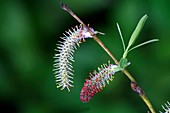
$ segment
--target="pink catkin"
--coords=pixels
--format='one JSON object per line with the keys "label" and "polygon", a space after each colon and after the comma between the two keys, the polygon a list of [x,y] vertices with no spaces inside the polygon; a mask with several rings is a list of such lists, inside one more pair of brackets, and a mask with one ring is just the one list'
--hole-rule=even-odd
{"label": "pink catkin", "polygon": [[83,102],[87,102],[99,91],[101,90],[96,88],[96,84],[92,85],[91,86],[92,82],[93,81],[86,79],[86,82],[84,83],[84,87],[82,88],[80,96],[80,100]]}
{"label": "pink catkin", "polygon": [[102,65],[101,68],[98,68],[98,72],[99,70],[98,74],[95,70],[92,75],[92,73],[90,73],[90,79],[86,79],[85,84],[84,82],[84,86],[81,91],[80,96],[80,100],[83,102],[89,102],[94,95],[101,90],[102,90],[103,86],[104,88],[106,84],[105,82],[109,83],[109,81],[112,81],[114,73],[116,72],[115,69],[117,67],[119,67],[117,65],[109,64],[109,66],[105,65]]}

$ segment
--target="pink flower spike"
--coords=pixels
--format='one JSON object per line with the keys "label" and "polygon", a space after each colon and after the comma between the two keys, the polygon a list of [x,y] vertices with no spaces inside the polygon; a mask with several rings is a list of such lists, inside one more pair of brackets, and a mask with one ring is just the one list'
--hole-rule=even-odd
{"label": "pink flower spike", "polygon": [[116,65],[110,64],[110,61],[108,66],[105,64],[102,65],[101,68],[98,68],[98,72],[94,71],[94,72],[89,74],[90,79],[86,79],[85,84],[84,82],[84,86],[81,91],[80,96],[80,100],[83,102],[89,102],[94,95],[105,87],[106,83],[105,83],[106,81],[109,85],[109,81],[112,81],[114,77],[113,76],[115,73],[116,72],[121,70],[118,70],[118,66]]}

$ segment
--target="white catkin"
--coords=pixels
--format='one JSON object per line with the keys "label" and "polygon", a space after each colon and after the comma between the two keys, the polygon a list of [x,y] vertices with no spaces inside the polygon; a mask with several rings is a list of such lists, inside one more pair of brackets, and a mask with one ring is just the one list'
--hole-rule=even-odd
{"label": "white catkin", "polygon": [[164,106],[162,104],[162,108],[166,111],[164,112],[159,111],[161,112],[159,113],[170,113],[170,104],[167,100],[167,104],[166,102]]}
{"label": "white catkin", "polygon": [[[74,62],[74,60],[73,55],[75,51],[79,45],[80,43],[85,41],[85,38],[92,38],[92,37],[86,28],[81,25],[79,26],[74,27],[76,28],[72,28],[72,32],[71,30],[66,31],[67,35],[66,34],[62,34],[65,36],[60,38],[64,41],[58,41],[61,43],[56,45],[58,45],[56,51],[60,53],[57,54],[57,52],[54,57],[54,69],[53,69],[56,80],[56,84],[58,89],[60,86],[62,91],[63,89],[67,88],[69,92],[70,91],[70,87],[73,87],[73,76],[74,76],[73,72],[72,62]],[[91,27],[90,29],[94,31]]]}

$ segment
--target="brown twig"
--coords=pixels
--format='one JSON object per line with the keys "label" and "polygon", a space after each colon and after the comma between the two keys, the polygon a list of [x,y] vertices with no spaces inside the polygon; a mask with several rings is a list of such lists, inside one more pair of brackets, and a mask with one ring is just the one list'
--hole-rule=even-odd
{"label": "brown twig", "polygon": [[[118,60],[113,56],[113,55],[105,46],[102,42],[91,29],[88,28],[90,27],[88,27],[81,21],[79,17],[74,14],[67,6],[66,4],[62,3],[61,4],[61,8],[66,11],[71,15],[81,24],[88,29],[88,30],[93,37],[94,39],[105,51],[113,60],[118,66],[119,64]],[[139,94],[139,95],[146,104],[152,113],[156,113],[153,107],[152,106],[152,105],[146,96],[145,93],[143,93]],[[125,69],[122,71],[130,80],[130,81],[136,84],[137,84],[137,83],[130,73]],[[140,90],[143,92],[144,92],[141,88]]]}

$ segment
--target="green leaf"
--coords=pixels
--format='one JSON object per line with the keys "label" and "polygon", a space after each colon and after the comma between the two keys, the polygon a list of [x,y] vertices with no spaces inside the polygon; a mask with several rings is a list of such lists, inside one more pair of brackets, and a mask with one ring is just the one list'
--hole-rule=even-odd
{"label": "green leaf", "polygon": [[160,40],[158,39],[154,39],[147,41],[137,45],[130,49],[129,49],[128,53],[129,52],[137,48],[150,43],[155,42]]}
{"label": "green leaf", "polygon": [[118,67],[115,67],[114,70],[116,72],[122,71],[122,69],[119,65]]}
{"label": "green leaf", "polygon": [[120,63],[119,61],[120,68],[124,69],[128,64],[128,60],[125,58],[121,58]]}
{"label": "green leaf", "polygon": [[136,28],[131,36],[130,40],[129,41],[127,49],[129,49],[134,43],[138,37],[140,32],[141,32],[142,29],[144,25],[146,20],[147,20],[148,16],[146,15],[144,15],[140,20],[138,23],[137,27]]}
{"label": "green leaf", "polygon": [[125,53],[125,45],[123,37],[118,23],[117,22],[117,27],[119,32],[122,43],[124,51]]}

